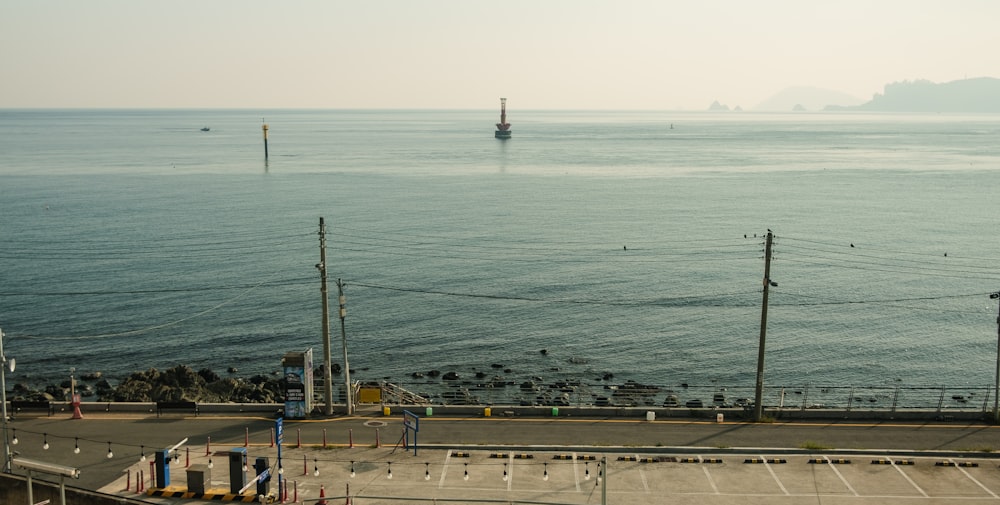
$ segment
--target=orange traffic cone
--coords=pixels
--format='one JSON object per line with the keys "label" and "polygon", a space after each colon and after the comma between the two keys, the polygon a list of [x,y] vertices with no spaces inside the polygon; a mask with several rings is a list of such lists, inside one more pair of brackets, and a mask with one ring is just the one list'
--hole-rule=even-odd
{"label": "orange traffic cone", "polygon": [[80,409],[81,399],[79,394],[72,395],[72,400],[73,412],[72,419],[83,419],[82,413]]}
{"label": "orange traffic cone", "polygon": [[328,505],[328,503],[326,499],[325,498],[325,488],[322,484],[321,487],[319,496],[319,500],[316,503],[316,505]]}

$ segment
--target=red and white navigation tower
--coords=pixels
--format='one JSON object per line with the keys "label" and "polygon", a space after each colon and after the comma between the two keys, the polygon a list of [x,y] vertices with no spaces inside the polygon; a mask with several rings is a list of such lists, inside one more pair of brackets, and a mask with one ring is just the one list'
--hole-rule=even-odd
{"label": "red and white navigation tower", "polygon": [[511,137],[510,124],[506,122],[506,114],[505,110],[506,98],[500,98],[501,104],[501,111],[500,122],[496,124],[497,129],[495,132],[495,138],[503,139],[507,139]]}

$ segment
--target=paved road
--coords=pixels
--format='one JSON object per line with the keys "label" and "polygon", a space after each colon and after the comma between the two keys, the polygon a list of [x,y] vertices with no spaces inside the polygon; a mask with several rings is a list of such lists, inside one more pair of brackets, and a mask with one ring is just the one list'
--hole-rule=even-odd
{"label": "paved road", "polygon": [[[417,437],[419,456],[396,446],[402,435],[402,416],[370,415],[284,422],[283,462],[290,477],[301,476],[303,496],[318,497],[318,482],[311,482],[313,468],[319,468],[324,479],[332,479],[327,495],[342,494],[347,483],[371,493],[391,493],[403,482],[426,482],[418,477],[432,468],[435,481],[434,495],[443,498],[460,491],[467,481],[451,482],[472,465],[477,474],[471,481],[478,482],[486,473],[500,475],[502,462],[519,471],[521,484],[541,485],[523,476],[540,477],[548,468],[570,487],[551,501],[573,503],[598,503],[590,488],[582,488],[585,472],[596,472],[596,464],[579,459],[583,453],[615,460],[623,454],[664,455],[727,458],[726,465],[703,469],[687,477],[700,483],[676,497],[712,495],[716,504],[743,496],[739,490],[719,486],[719,479],[754,484],[761,476],[735,463],[743,458],[782,453],[791,458],[830,457],[873,451],[871,457],[911,458],[931,462],[917,470],[934,466],[932,460],[973,458],[986,461],[995,455],[984,451],[1000,450],[1000,427],[979,424],[901,423],[720,423],[692,420],[649,421],[632,418],[471,418],[421,417]],[[150,455],[152,450],[170,447],[186,438],[173,469],[174,482],[183,481],[185,464],[216,463],[212,480],[224,484],[227,475],[226,451],[246,445],[252,458],[262,454],[276,460],[276,448],[272,446],[273,418],[240,416],[109,414],[88,414],[80,421],[63,414],[51,417],[21,417],[9,424],[19,443],[12,448],[24,457],[81,468],[80,487],[116,492],[135,488],[133,477],[141,469],[148,475],[148,463],[139,463],[140,454]],[[887,495],[874,489],[868,494],[860,493],[841,469],[824,470],[832,480],[808,492],[792,493],[802,475],[791,472],[780,474],[771,466],[766,478],[778,483],[761,492],[761,503],[817,502],[816,496],[862,500],[870,495],[887,501],[940,498],[942,504],[959,495],[997,499],[1000,483],[959,468],[975,483],[970,490],[927,492],[941,488],[933,478],[925,485],[904,472],[891,474],[914,483],[899,484],[902,490]],[[636,503],[657,503],[650,482],[659,478],[646,467],[616,463],[611,472],[621,471],[614,493],[640,493],[629,498]],[[476,496],[509,499],[520,496],[491,479],[479,483]],[[392,481],[396,488],[383,488],[387,463],[395,463],[397,475],[414,474]],[[366,486],[345,476],[350,461],[356,461],[358,475],[369,475]],[[674,482],[690,468],[672,462],[670,480]],[[533,461],[514,460],[514,455],[526,452],[540,455]],[[459,460],[455,451],[472,452],[472,460]],[[569,463],[551,459],[561,454],[574,456]],[[504,458],[494,458],[490,451],[504,451]],[[857,482],[868,482],[867,473],[857,477]],[[996,464],[982,465],[999,474]]]}

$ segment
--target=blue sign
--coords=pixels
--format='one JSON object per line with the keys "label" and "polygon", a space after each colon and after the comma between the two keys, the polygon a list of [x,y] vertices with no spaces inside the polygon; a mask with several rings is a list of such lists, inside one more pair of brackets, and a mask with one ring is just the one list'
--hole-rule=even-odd
{"label": "blue sign", "polygon": [[283,418],[278,418],[275,423],[276,438],[276,442],[280,443],[283,439]]}

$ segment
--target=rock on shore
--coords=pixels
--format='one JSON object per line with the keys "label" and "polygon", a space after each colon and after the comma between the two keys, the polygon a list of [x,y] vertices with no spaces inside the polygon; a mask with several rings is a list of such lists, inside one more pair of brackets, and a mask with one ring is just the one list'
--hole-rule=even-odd
{"label": "rock on shore", "polygon": [[[84,383],[77,383],[78,391],[91,392],[96,388],[97,401],[112,402],[192,401],[202,403],[279,403],[283,401],[284,379],[257,375],[248,378],[223,378],[207,368],[197,372],[185,365],[179,365],[163,371],[152,368],[146,371],[131,374],[114,387],[103,377],[92,387]],[[32,390],[21,384],[14,385],[12,399],[25,400],[62,400],[69,395],[69,383],[56,386],[52,384],[41,391]]]}

